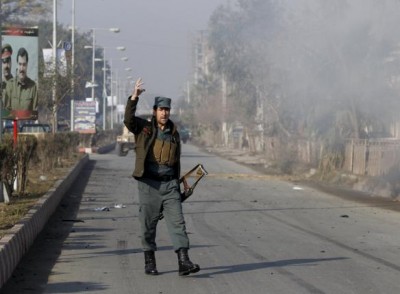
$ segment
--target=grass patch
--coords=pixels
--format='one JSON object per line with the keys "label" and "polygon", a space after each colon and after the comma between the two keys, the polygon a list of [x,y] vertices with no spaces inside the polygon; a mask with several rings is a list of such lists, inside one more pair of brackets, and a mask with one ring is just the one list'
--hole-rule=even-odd
{"label": "grass patch", "polygon": [[36,203],[37,199],[39,199],[41,195],[37,194],[28,195],[21,197],[12,197],[9,203],[5,204],[6,203],[0,203],[0,238],[2,238],[6,232],[16,224],[19,220],[23,218],[32,206]]}
{"label": "grass patch", "polygon": [[38,168],[30,168],[28,174],[28,180],[26,192],[24,195],[13,195],[10,199],[10,203],[0,203],[0,239],[6,234],[8,230],[21,220],[32,207],[36,204],[37,200],[45,194],[52,187],[53,187],[56,181],[66,176],[72,166],[76,164],[83,156],[85,154],[79,154],[70,160],[62,162],[62,167],[57,167],[43,173],[40,172]]}

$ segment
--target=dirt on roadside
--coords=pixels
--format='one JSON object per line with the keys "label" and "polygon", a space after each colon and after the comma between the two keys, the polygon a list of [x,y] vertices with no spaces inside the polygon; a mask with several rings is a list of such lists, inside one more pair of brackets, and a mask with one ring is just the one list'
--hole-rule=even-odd
{"label": "dirt on roadside", "polygon": [[218,155],[227,159],[232,160],[242,165],[249,167],[255,171],[269,176],[278,179],[295,183],[298,185],[306,186],[340,198],[364,204],[373,207],[378,207],[394,211],[400,211],[400,197],[390,197],[390,191],[383,191],[381,195],[375,191],[369,190],[368,192],[358,190],[353,188],[355,182],[362,183],[367,183],[376,180],[372,180],[366,177],[361,177],[349,176],[347,181],[343,176],[339,181],[337,175],[328,176],[321,180],[321,178],[317,176],[310,176],[310,174],[301,167],[298,168],[299,173],[289,174],[285,174],[276,169],[271,168],[259,163],[255,163],[255,160],[245,160],[240,152],[236,155],[224,152],[218,152],[218,149],[210,148],[207,151]]}
{"label": "dirt on roadside", "polygon": [[37,201],[42,196],[50,190],[59,179],[61,179],[67,175],[71,167],[75,165],[83,156],[80,155],[69,161],[63,161],[62,166],[47,170],[43,173],[36,167],[31,167],[28,172],[28,181],[26,191],[23,195],[13,195],[10,199],[10,203],[0,203],[0,238],[22,218]]}

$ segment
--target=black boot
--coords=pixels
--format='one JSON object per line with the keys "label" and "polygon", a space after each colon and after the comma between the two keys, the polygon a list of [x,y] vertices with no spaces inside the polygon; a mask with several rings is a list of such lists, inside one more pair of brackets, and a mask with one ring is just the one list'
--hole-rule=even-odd
{"label": "black boot", "polygon": [[181,249],[177,251],[179,268],[179,275],[182,276],[188,275],[192,273],[195,273],[201,270],[198,264],[193,264],[190,260],[188,254],[188,250],[186,249]]}
{"label": "black boot", "polygon": [[156,266],[156,261],[154,251],[144,251],[145,261],[145,274],[150,275],[158,275],[158,272]]}

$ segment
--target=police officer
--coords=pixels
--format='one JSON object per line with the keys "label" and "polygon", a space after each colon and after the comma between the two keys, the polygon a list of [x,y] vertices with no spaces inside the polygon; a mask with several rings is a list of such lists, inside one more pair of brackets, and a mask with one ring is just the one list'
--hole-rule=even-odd
{"label": "police officer", "polygon": [[12,61],[11,57],[13,52],[12,48],[10,44],[3,44],[1,53],[2,65],[2,74],[3,74],[2,78],[4,83],[12,78],[13,78],[12,72],[11,71],[12,65]]}
{"label": "police officer", "polygon": [[5,93],[4,92],[6,85],[7,81],[8,81],[13,78],[12,71],[11,72],[12,64],[12,57],[11,59],[12,53],[12,48],[10,44],[4,44],[3,43],[1,52],[2,68],[2,84],[1,88],[3,92],[2,94],[3,100],[3,104],[5,105],[4,97]]}
{"label": "police officer", "polygon": [[181,143],[175,124],[170,119],[171,98],[156,97],[154,102],[152,119],[149,121],[135,116],[140,94],[144,91],[140,77],[136,82],[133,93],[128,99],[125,112],[124,125],[135,135],[136,151],[136,158],[133,176],[138,182],[139,200],[139,216],[142,234],[142,243],[145,261],[145,273],[151,275],[158,275],[156,264],[155,253],[157,249],[156,242],[156,229],[159,218],[160,212],[163,211],[167,226],[174,249],[178,257],[179,275],[183,276],[198,272],[201,267],[191,262],[188,255],[189,241],[183,216],[179,183]]}

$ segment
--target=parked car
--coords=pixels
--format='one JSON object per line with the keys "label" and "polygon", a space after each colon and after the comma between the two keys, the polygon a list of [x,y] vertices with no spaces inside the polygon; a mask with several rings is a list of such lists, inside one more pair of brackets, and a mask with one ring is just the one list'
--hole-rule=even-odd
{"label": "parked car", "polygon": [[188,141],[190,141],[191,137],[191,133],[190,129],[184,128],[182,128],[179,132],[182,142],[185,143]]}
{"label": "parked car", "polygon": [[49,124],[34,123],[30,123],[28,124],[23,124],[20,129],[20,133],[49,133],[51,132],[51,128]]}
{"label": "parked car", "polygon": [[2,130],[3,134],[6,133],[13,133],[13,129],[14,129],[13,125],[5,125],[7,126],[3,126]]}
{"label": "parked car", "polygon": [[60,132],[66,132],[70,131],[70,128],[68,124],[58,124],[58,128],[57,131]]}

